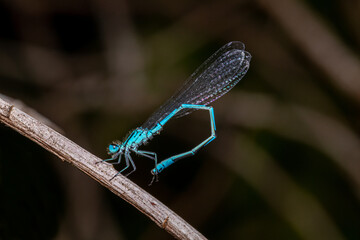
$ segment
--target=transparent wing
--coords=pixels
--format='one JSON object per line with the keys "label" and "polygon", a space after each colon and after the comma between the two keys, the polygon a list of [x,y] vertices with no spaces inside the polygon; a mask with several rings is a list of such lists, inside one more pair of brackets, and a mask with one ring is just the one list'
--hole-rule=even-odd
{"label": "transparent wing", "polygon": [[[221,48],[202,64],[188,79],[180,89],[155,112],[154,112],[142,126],[145,129],[151,129],[159,122],[169,115],[174,110],[184,104],[207,105],[224,95],[238,83],[246,73],[250,65],[251,54],[244,50],[244,44],[240,42],[230,42]],[[188,114],[195,109],[185,109],[174,115],[177,117],[181,117]]]}

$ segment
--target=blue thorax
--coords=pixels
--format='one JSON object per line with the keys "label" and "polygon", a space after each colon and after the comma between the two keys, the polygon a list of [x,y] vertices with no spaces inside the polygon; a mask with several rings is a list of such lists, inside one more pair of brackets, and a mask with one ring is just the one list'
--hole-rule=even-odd
{"label": "blue thorax", "polygon": [[122,154],[122,153],[130,150],[133,151],[137,151],[138,147],[145,144],[151,139],[152,139],[154,135],[159,134],[162,128],[162,126],[159,122],[154,128],[150,129],[151,130],[141,128],[141,127],[137,128],[133,131],[131,133],[122,143],[113,143],[109,145],[108,150],[109,154],[111,155]]}

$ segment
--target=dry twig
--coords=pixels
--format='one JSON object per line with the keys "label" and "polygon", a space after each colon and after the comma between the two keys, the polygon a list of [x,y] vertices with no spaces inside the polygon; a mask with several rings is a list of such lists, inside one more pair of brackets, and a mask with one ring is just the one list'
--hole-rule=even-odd
{"label": "dry twig", "polygon": [[107,165],[99,164],[94,164],[101,160],[65,137],[17,108],[0,98],[0,121],[4,123],[59,157],[59,158],[72,164],[88,175],[96,180],[111,191],[131,204],[147,216],[159,226],[164,229],[178,239],[206,239],[205,237],[180,217],[159,201],[132,182],[128,179],[120,175],[120,176],[110,182],[109,179],[117,173],[113,168]]}

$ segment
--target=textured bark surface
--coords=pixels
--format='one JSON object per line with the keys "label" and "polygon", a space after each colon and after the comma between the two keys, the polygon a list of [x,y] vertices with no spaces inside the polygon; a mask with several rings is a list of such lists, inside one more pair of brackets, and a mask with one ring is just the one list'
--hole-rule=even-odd
{"label": "textured bark surface", "polygon": [[147,216],[159,226],[178,239],[206,239],[205,237],[180,217],[155,198],[125,177],[120,175],[111,181],[108,180],[118,172],[110,166],[103,164],[94,164],[102,159],[100,159],[79,146],[59,133],[0,98],[0,121],[7,125],[51,152],[61,159],[70,163],[100,183],[114,193],[135,207]]}

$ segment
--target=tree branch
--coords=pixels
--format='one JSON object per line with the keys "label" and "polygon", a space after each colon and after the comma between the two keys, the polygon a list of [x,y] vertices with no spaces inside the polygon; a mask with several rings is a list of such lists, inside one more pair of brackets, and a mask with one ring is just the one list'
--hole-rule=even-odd
{"label": "tree branch", "polygon": [[111,181],[108,180],[117,173],[114,168],[104,164],[94,164],[102,159],[100,159],[79,146],[59,133],[0,98],[0,121],[4,123],[28,138],[37,143],[63,160],[69,162],[117,195],[135,207],[147,216],[159,226],[164,229],[178,239],[206,239],[205,237],[180,217],[155,198],[149,194],[127,178],[120,175]]}

